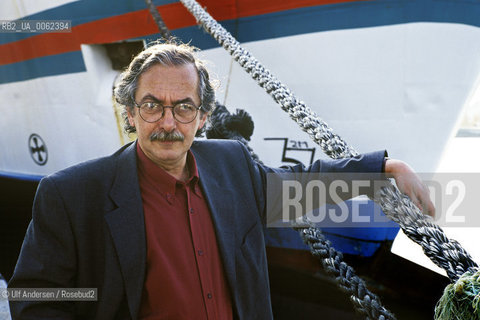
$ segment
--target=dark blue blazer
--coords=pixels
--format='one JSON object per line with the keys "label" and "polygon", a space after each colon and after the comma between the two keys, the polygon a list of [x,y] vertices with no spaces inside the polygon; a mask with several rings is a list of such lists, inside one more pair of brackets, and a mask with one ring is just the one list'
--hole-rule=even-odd
{"label": "dark blue blazer", "polygon": [[[146,270],[146,241],[142,203],[137,174],[136,143],[125,146],[111,156],[86,162],[64,170],[42,179],[35,198],[32,220],[28,228],[15,271],[9,287],[98,288],[98,302],[11,302],[12,319],[137,319]],[[308,169],[299,166],[286,169],[273,169],[256,164],[243,146],[239,142],[222,140],[195,141],[191,149],[195,156],[200,178],[200,183],[209,205],[232,299],[235,319],[271,319],[272,315],[262,222],[265,222],[266,174],[270,172],[297,171],[311,171],[380,172],[382,167],[384,152],[378,152],[352,158],[333,161],[317,161]]]}

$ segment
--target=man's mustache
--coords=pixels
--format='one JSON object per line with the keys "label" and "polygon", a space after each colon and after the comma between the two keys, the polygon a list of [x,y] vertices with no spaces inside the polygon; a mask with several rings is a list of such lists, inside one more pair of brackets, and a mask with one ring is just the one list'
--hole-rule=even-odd
{"label": "man's mustache", "polygon": [[184,135],[181,133],[177,131],[168,132],[164,131],[159,131],[161,132],[155,132],[150,135],[150,141],[170,142],[179,141],[184,141]]}

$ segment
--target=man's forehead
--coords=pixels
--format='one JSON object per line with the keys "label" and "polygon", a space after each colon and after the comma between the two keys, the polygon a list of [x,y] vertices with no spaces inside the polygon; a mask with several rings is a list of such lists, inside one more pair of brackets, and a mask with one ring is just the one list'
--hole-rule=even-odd
{"label": "man's forehead", "polygon": [[168,65],[156,64],[150,67],[141,73],[139,77],[139,82],[142,82],[142,79],[147,79],[150,81],[154,80],[158,81],[167,79],[171,81],[188,81],[193,82],[196,84],[198,80],[198,73],[196,68],[194,64],[188,63],[189,64],[175,65],[172,66]]}
{"label": "man's forehead", "polygon": [[[195,96],[199,96],[197,91],[199,78],[196,68],[192,63],[185,64],[176,66],[171,66],[158,64],[154,65],[142,73],[139,78],[136,92],[137,98],[143,99],[142,98],[149,94],[155,96],[155,92],[160,91],[176,92],[184,94],[188,93]],[[160,97],[155,97],[159,100],[163,99]]]}

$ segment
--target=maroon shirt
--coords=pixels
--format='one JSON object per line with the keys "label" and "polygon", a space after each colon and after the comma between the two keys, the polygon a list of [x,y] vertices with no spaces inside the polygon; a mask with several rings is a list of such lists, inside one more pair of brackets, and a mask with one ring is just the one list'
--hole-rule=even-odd
{"label": "maroon shirt", "polygon": [[186,162],[191,176],[186,183],[178,180],[159,167],[144,154],[137,144],[138,174],[144,211],[147,246],[147,257],[146,276],[142,296],[139,319],[232,319],[232,305],[217,244],[214,227],[206,201],[198,184],[199,178],[194,155],[189,151]]}

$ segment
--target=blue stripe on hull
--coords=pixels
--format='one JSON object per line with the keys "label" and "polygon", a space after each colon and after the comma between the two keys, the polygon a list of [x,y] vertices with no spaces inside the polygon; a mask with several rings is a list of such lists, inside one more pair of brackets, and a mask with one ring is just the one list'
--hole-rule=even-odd
{"label": "blue stripe on hull", "polygon": [[23,181],[39,182],[44,176],[40,175],[26,174],[20,173],[16,173],[0,171],[0,179],[4,178],[9,179]]}
{"label": "blue stripe on hull", "polygon": [[[420,0],[416,1],[408,0],[379,0],[369,1],[349,2],[296,9],[238,19],[238,28],[242,29],[239,40],[243,42],[318,31],[366,27],[424,21],[425,22],[449,22],[480,26],[480,3],[476,1],[438,0]],[[73,26],[130,12],[146,9],[145,1],[141,0],[101,0],[82,0],[43,11],[23,18],[31,20],[52,19],[61,19],[72,20]],[[0,37],[0,44],[17,41],[35,35],[24,33],[2,33]],[[172,0],[154,0],[155,6],[177,2]],[[226,27],[230,32],[235,29]],[[236,23],[227,22],[227,24],[233,25]]]}
{"label": "blue stripe on hull", "polygon": [[86,71],[86,70],[81,51],[76,51],[63,54],[49,56],[37,58],[16,63],[0,66],[0,84],[27,80],[42,77],[82,72]]}
{"label": "blue stripe on hull", "polygon": [[[222,21],[222,25],[228,30],[241,42],[255,41],[314,32],[379,26],[417,22],[459,23],[475,26],[480,26],[480,2],[441,0],[428,0],[418,1],[404,0],[394,1],[383,0],[379,1],[366,1],[326,5],[291,10],[231,20]],[[0,66],[0,83],[4,83],[27,80],[40,77],[85,71],[83,59],[80,51],[38,58],[7,65]],[[121,14],[134,10],[144,9],[144,2],[139,0],[131,1],[102,1],[84,0],[55,8],[29,17],[33,19],[65,19],[72,18],[77,24],[99,19],[116,14]],[[202,49],[218,47],[216,41],[198,27],[195,26],[172,31],[174,35],[185,42],[192,40],[192,44]],[[31,35],[0,33],[0,43],[15,41]],[[159,35],[152,35],[142,38],[148,41],[157,39]],[[170,3],[173,1],[155,1],[156,5]]]}
{"label": "blue stripe on hull", "polygon": [[[370,1],[318,6],[243,18],[238,21],[238,27],[237,41],[246,42],[323,31],[382,26],[418,22],[457,23],[480,27],[480,2],[465,2],[444,0],[422,1],[405,0],[401,1]],[[225,26],[229,31],[235,29]]]}

